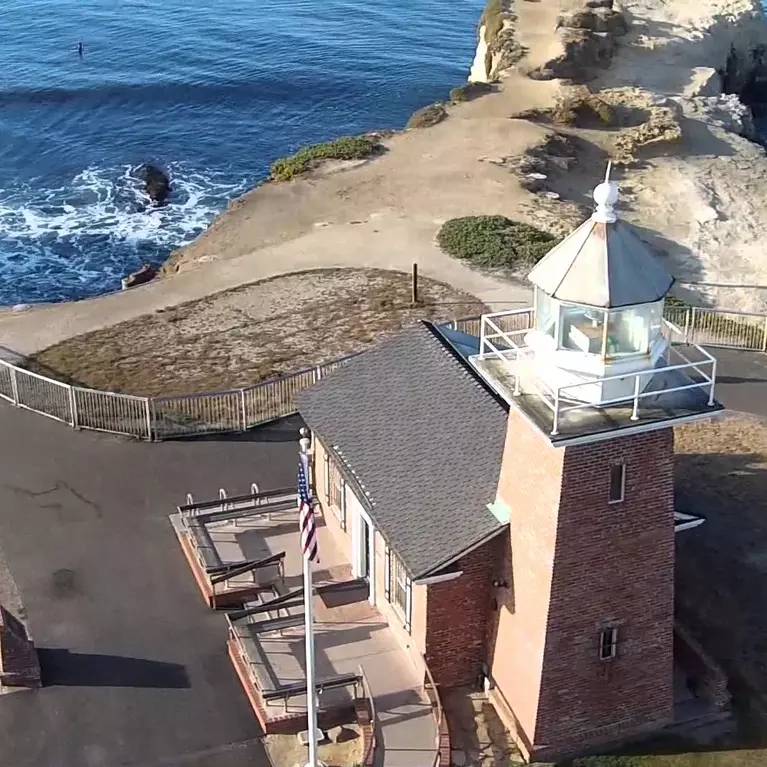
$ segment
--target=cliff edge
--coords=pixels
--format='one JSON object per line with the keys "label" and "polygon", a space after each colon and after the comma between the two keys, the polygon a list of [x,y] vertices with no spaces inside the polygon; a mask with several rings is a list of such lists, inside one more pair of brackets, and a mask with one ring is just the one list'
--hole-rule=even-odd
{"label": "cliff edge", "polygon": [[360,252],[360,261],[373,240],[411,249],[414,261],[434,246],[434,236],[444,219],[473,214],[500,214],[559,232],[574,226],[590,207],[590,191],[603,174],[607,158],[613,158],[621,187],[623,212],[668,259],[670,268],[681,282],[699,284],[685,289],[733,309],[767,311],[767,271],[761,243],[767,224],[767,156],[756,138],[752,109],[767,100],[767,26],[758,0],[702,0],[667,3],[657,0],[628,0],[620,5],[609,0],[490,0],[478,25],[478,44],[469,79],[484,87],[455,89],[452,100],[432,110],[440,119],[429,127],[415,128],[381,138],[381,150],[370,160],[319,166],[291,181],[266,183],[233,203],[201,237],[172,256],[165,273],[195,269],[198,264],[244,256],[259,258],[260,250],[297,240],[309,251],[321,237],[324,249]]}

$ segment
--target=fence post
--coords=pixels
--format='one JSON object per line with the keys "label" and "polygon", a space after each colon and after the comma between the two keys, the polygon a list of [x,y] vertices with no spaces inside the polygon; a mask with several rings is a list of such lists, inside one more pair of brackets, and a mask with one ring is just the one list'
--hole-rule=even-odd
{"label": "fence post", "polygon": [[322,368],[319,364],[317,367],[316,365],[315,376],[315,381],[318,381],[322,379]]}
{"label": "fence post", "polygon": [[762,349],[760,350],[763,352],[767,352],[767,315],[765,318],[763,329]]}
{"label": "fence post", "polygon": [[684,337],[684,343],[689,344],[690,315],[690,309],[689,307],[685,309],[684,324],[684,331],[683,329]]}
{"label": "fence post", "polygon": [[147,397],[145,400],[145,412],[147,435],[147,441],[153,441],[152,417],[151,398]]}
{"label": "fence post", "polygon": [[240,400],[241,422],[241,429],[243,432],[247,430],[246,405],[245,394],[245,390],[244,388],[240,390]]}
{"label": "fence post", "polygon": [[15,366],[10,366],[11,376],[11,382],[12,394],[14,401],[14,403],[17,407],[19,404],[18,385],[16,371],[17,373]]}
{"label": "fence post", "polygon": [[74,387],[70,385],[68,388],[69,394],[69,399],[71,415],[71,424],[72,428],[78,428],[77,408]]}
{"label": "fence post", "polygon": [[689,326],[690,336],[689,343],[693,343],[695,338],[695,334],[697,315],[696,308],[694,305],[690,310],[690,321]]}

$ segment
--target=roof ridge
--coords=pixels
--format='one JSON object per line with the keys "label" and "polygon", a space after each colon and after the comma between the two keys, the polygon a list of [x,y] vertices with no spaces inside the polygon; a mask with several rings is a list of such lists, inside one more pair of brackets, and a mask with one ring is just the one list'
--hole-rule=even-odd
{"label": "roof ridge", "polygon": [[420,320],[420,324],[424,326],[439,349],[451,358],[464,377],[469,379],[485,394],[487,398],[491,399],[505,411],[509,411],[509,404],[491,388],[463,356],[459,354],[452,344],[439,329],[435,322],[427,320]]}

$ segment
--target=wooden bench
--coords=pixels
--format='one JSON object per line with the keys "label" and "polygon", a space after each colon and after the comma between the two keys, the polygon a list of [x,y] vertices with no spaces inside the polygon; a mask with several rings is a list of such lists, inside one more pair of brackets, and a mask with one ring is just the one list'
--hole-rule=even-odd
{"label": "wooden bench", "polygon": [[209,532],[204,522],[193,518],[186,521],[186,526],[189,532],[189,536],[195,550],[202,561],[201,561],[206,571],[216,569],[222,567],[223,563],[217,552]]}

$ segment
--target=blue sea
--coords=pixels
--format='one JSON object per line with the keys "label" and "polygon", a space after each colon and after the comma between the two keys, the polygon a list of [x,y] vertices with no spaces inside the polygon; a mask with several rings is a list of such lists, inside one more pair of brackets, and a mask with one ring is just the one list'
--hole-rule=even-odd
{"label": "blue sea", "polygon": [[[173,248],[193,239],[231,199],[264,179],[271,161],[309,143],[370,130],[401,127],[414,109],[447,96],[448,89],[465,81],[474,51],[476,26],[484,0],[366,0],[291,0],[2,0],[0,7],[0,305],[76,299],[117,290],[122,276],[147,262],[161,263]],[[158,209],[149,205],[131,171],[147,161],[169,169],[174,189],[169,205]]]}

